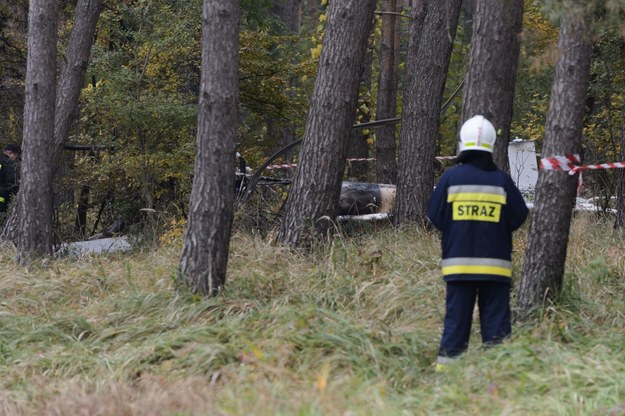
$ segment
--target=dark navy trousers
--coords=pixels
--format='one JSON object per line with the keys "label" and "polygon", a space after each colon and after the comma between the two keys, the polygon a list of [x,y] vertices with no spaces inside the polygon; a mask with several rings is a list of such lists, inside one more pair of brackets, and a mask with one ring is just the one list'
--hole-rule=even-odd
{"label": "dark navy trousers", "polygon": [[511,284],[507,283],[491,282],[447,282],[446,313],[444,323],[444,329],[438,356],[453,357],[460,355],[467,349],[471,331],[472,319],[476,298],[478,303],[482,341],[485,346],[501,343],[511,332],[510,295]]}

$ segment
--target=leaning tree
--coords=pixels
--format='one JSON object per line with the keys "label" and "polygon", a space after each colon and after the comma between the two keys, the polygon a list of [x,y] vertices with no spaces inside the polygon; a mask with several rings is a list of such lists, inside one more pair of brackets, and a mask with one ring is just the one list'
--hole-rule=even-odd
{"label": "leaning tree", "polygon": [[285,207],[285,214],[277,236],[279,242],[293,246],[300,245],[311,237],[325,234],[331,226],[339,198],[344,166],[346,160],[351,128],[355,114],[358,95],[358,88],[369,35],[372,27],[375,0],[343,0],[330,2],[327,14],[327,21],[316,80],[296,173]]}
{"label": "leaning tree", "polygon": [[436,144],[439,137],[440,111],[446,78],[462,2],[461,0],[438,1],[432,0],[418,0],[414,8],[410,28],[406,73],[404,87],[402,123],[400,135],[400,153],[395,220],[398,223],[414,222],[426,224],[426,206],[434,185],[434,166],[436,154]]}
{"label": "leaning tree", "polygon": [[[617,193],[617,205],[616,216],[614,226],[617,231],[625,231],[625,169],[620,169]],[[625,161],[625,104],[624,102],[622,112],[622,120],[620,136],[620,161]]]}

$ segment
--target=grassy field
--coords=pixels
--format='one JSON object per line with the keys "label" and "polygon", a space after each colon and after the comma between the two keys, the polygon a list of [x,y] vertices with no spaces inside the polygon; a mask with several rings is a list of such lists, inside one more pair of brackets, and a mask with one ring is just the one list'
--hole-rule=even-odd
{"label": "grassy field", "polygon": [[[577,217],[572,228],[564,291],[556,304],[547,304],[531,318],[514,322],[512,339],[502,345],[484,352],[480,347],[477,319],[469,352],[445,374],[435,373],[433,367],[442,326],[445,289],[438,270],[439,250],[438,235],[420,230],[397,230],[386,228],[354,230],[311,254],[293,253],[250,234],[238,233],[233,237],[227,287],[221,297],[205,299],[175,293],[174,280],[180,253],[180,240],[157,249],[125,254],[47,261],[27,271],[16,266],[10,249],[0,252],[0,415],[504,415],[625,415],[625,243],[613,233],[610,223],[593,217]],[[520,230],[515,237],[515,279],[517,283],[527,230]]]}

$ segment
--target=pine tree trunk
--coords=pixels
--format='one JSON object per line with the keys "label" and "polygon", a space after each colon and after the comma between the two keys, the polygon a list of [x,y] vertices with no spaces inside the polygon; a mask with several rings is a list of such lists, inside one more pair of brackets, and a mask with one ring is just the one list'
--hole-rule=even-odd
{"label": "pine tree trunk", "polygon": [[[366,129],[352,129],[348,150],[348,158],[357,160],[348,161],[347,169],[347,176],[351,179],[363,182],[367,181],[368,177],[370,162],[366,160],[369,156],[369,147],[368,140],[370,136],[370,132]],[[367,51],[362,73],[361,78],[360,91],[356,115],[354,123],[366,123],[371,121],[371,110],[372,104],[369,98],[372,84],[372,72],[373,54],[372,45],[370,45]]]}
{"label": "pine tree trunk", "polygon": [[[52,183],[53,177],[59,165],[59,158],[63,145],[69,134],[73,119],[76,114],[81,89],[84,82],[84,77],[88,64],[89,55],[93,41],[97,22],[102,6],[102,0],[78,0],[76,7],[76,12],[70,40],[58,86],[53,92],[52,99],[56,101],[55,108],[52,114],[54,122],[54,139],[46,143],[47,149],[44,154],[45,163],[52,163],[52,174],[44,183]],[[6,239],[16,242],[21,228],[18,210],[12,209],[8,219],[3,228],[0,239]],[[22,197],[22,186],[20,189],[15,206],[19,206],[23,202],[19,202]],[[52,235],[44,238],[52,244]],[[49,209],[52,213],[53,206]]]}
{"label": "pine tree trunk", "polygon": [[196,293],[215,296],[225,284],[234,201],[235,155],[235,139],[237,124],[238,86],[238,68],[240,4],[239,0],[204,0],[203,12],[202,65],[194,177],[187,226],[180,263],[178,283]]}
{"label": "pine tree trunk", "polygon": [[73,189],[69,188],[64,190],[59,185],[59,176],[71,175],[70,171],[73,157],[61,157],[64,145],[68,138],[75,119],[79,115],[78,104],[81,90],[84,84],[85,74],[88,67],[90,54],[94,39],[97,23],[102,7],[102,0],[79,0],[76,5],[75,17],[68,48],[63,60],[64,64],[62,68],[57,89],[55,123],[55,145],[50,156],[55,160],[58,171],[55,175],[55,201],[57,206],[65,202],[73,201]]}
{"label": "pine tree trunk", "polygon": [[295,34],[299,33],[301,25],[301,14],[302,0],[273,0],[273,5],[271,8],[271,12],[276,15],[284,26],[285,30],[282,34]]}
{"label": "pine tree trunk", "polygon": [[338,203],[346,155],[357,102],[359,81],[373,19],[375,0],[343,0],[330,2],[327,14],[327,23],[316,81],[296,174],[285,207],[285,214],[277,238],[279,242],[289,245],[300,245],[315,235],[325,235],[335,217],[335,210]]}
{"label": "pine tree trunk", "polygon": [[[619,169],[619,176],[617,194],[617,204],[616,209],[617,209],[615,222],[614,226],[616,230],[622,231],[625,230],[625,169]],[[623,106],[620,145],[620,161],[625,161],[625,103]]]}
{"label": "pine tree trunk", "polygon": [[419,0],[416,5],[411,23],[404,92],[404,107],[400,137],[400,169],[398,175],[397,200],[395,222],[400,223],[413,222],[426,224],[426,210],[427,202],[434,186],[434,165],[436,161],[436,146],[439,136],[440,111],[446,78],[461,7],[461,0],[453,0],[442,2],[434,0]]}
{"label": "pine tree trunk", "polygon": [[[302,0],[273,0],[273,4],[269,11],[271,15],[277,17],[281,25],[276,32],[281,35],[291,35],[300,34],[301,28]],[[295,125],[276,120],[273,118],[266,119],[268,136],[273,139],[276,146],[268,153],[272,155],[276,151],[288,145],[296,140],[296,129]],[[292,151],[288,151],[284,155],[285,160],[292,161],[294,155]],[[298,83],[297,79],[292,78],[289,84],[294,85]],[[292,92],[288,94],[293,98],[295,93]]]}
{"label": "pine tree trunk", "polygon": [[62,68],[61,76],[57,89],[55,123],[55,131],[54,135],[58,153],[61,149],[68,136],[74,119],[77,114],[76,110],[88,65],[91,48],[93,44],[97,22],[102,8],[102,0],[79,0],[76,5],[74,24],[70,38],[68,50],[64,58],[65,63]]}
{"label": "pine tree trunk", "polygon": [[498,167],[509,173],[508,148],[516,77],[520,46],[520,37],[523,15],[523,0],[477,0],[473,21],[473,29],[464,92],[462,110],[462,121],[478,114],[482,115],[494,125],[498,133],[493,156]]}
{"label": "pine tree trunk", "polygon": [[17,242],[17,257],[20,264],[25,265],[37,258],[52,254],[52,193],[51,180],[54,168],[54,160],[49,157],[50,148],[54,141],[55,90],[56,78],[57,2],[46,0],[30,0],[29,14],[28,50],[25,95],[24,128],[21,181],[17,207],[17,215],[19,219],[19,234]]}
{"label": "pine tree trunk", "polygon": [[[380,71],[378,85],[377,108],[377,120],[396,118],[399,72],[401,18],[394,14],[402,11],[397,0],[384,0],[382,20],[382,38],[380,48]],[[397,179],[397,159],[396,128],[395,124],[376,129],[376,174],[378,183],[396,184]]]}
{"label": "pine tree trunk", "polygon": [[[564,172],[540,170],[536,189],[536,196],[525,256],[522,277],[517,302],[521,311],[528,311],[542,304],[545,298],[556,296],[562,287],[572,210],[575,201],[577,176],[571,176]],[[545,129],[545,135],[543,145],[543,157],[572,154],[579,154],[581,150],[585,99],[588,86],[592,47],[590,28],[590,19],[582,5],[577,8],[564,9],[560,30],[559,49],[560,57],[557,63]]]}

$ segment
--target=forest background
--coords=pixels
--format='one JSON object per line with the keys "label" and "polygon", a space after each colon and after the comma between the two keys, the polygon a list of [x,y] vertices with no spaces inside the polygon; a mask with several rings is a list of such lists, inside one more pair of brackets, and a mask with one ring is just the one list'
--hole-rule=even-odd
{"label": "forest background", "polygon": [[[69,170],[57,188],[57,241],[87,237],[121,218],[128,224],[145,225],[146,219],[158,216],[159,226],[184,219],[192,178],[200,69],[200,0],[166,2],[107,2],[101,14],[80,103],[80,112],[67,144],[97,146],[98,152],[69,150],[64,153]],[[271,1],[243,1],[244,16],[240,39],[240,122],[237,132],[237,150],[252,168],[258,167],[274,151],[284,144],[283,129],[286,125],[295,130],[286,138],[296,140],[302,137],[323,34],[324,6],[315,1],[303,2],[299,34],[292,34],[278,17],[269,13]],[[558,28],[535,2],[526,2],[519,68],[515,92],[514,111],[510,137],[535,141],[540,152],[555,62]],[[594,46],[591,82],[587,105],[589,109],[584,132],[584,156],[586,164],[618,160],[622,101],[622,60],[613,58],[621,55],[622,39],[617,30],[606,28]],[[23,128],[23,86],[25,70],[27,2],[6,2],[0,9],[3,25],[0,47],[5,58],[0,66],[0,108],[5,115],[0,122],[0,143],[20,142]],[[444,98],[449,99],[441,117],[441,139],[436,154],[444,156],[454,155],[463,93],[453,92],[462,87],[471,35],[472,1],[464,2],[446,82]],[[376,27],[370,42],[370,73],[361,86],[358,123],[376,119],[376,99],[379,71],[381,17],[378,13]],[[616,176],[611,171],[591,175],[583,191],[605,199],[615,194]],[[73,2],[64,2],[59,43],[61,56],[72,26]],[[346,170],[346,179],[375,182],[375,162],[369,161],[364,169]],[[363,130],[368,147],[366,157],[375,158],[376,130]],[[405,60],[407,23],[403,22],[400,54]],[[401,59],[397,115],[401,115],[402,70],[405,65]]]}

